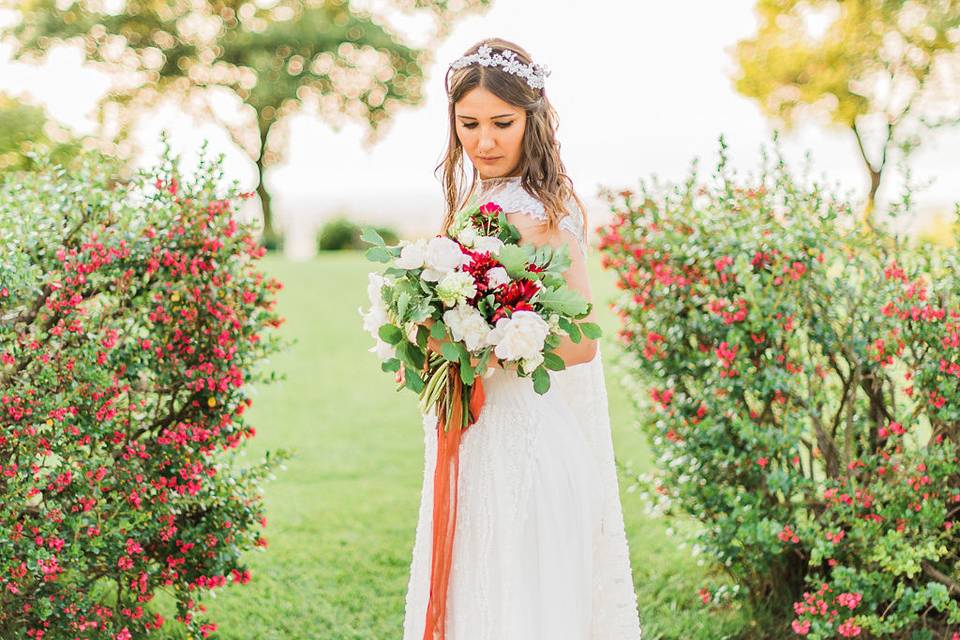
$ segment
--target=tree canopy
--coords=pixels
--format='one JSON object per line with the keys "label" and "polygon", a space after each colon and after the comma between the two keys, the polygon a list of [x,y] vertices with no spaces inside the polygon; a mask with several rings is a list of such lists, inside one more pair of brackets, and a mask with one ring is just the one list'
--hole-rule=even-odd
{"label": "tree canopy", "polygon": [[[216,0],[208,3],[141,0],[23,0],[16,3],[20,18],[10,32],[16,41],[15,58],[26,60],[41,58],[54,44],[77,41],[93,63],[111,72],[116,84],[100,109],[102,121],[116,120],[118,141],[138,114],[165,99],[173,98],[191,112],[212,116],[229,131],[235,143],[256,163],[259,177],[258,191],[264,211],[264,238],[268,243],[275,240],[269,194],[263,182],[264,170],[282,157],[285,145],[282,129],[273,126],[300,109],[310,109],[338,128],[347,118],[368,124],[368,142],[374,141],[397,109],[422,102],[423,69],[430,61],[433,45],[446,35],[454,21],[466,14],[486,8],[491,0],[394,0],[393,6],[406,11],[430,13],[436,26],[427,47],[415,49],[387,27],[381,16],[352,7],[347,0]],[[238,122],[213,106],[213,95],[224,90],[232,94],[245,112]]]}
{"label": "tree canopy", "polygon": [[960,96],[948,94],[960,77],[957,48],[960,43],[960,0],[930,0],[922,2],[901,0],[758,0],[756,10],[760,23],[757,35],[737,42],[735,57],[740,69],[734,85],[741,94],[756,99],[764,114],[781,120],[789,128],[814,111],[852,132],[871,180],[862,222],[869,223],[891,146],[909,150],[920,144],[919,131],[957,121]]}

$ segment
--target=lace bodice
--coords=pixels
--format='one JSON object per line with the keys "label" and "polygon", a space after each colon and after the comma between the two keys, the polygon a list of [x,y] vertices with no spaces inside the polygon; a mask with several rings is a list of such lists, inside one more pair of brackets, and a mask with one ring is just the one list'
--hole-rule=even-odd
{"label": "lace bodice", "polygon": [[[521,186],[521,176],[505,176],[479,180],[477,192],[482,202],[493,201],[500,205],[506,213],[522,212],[540,220],[547,220],[547,213],[541,201],[529,193]],[[577,240],[579,246],[585,257],[588,253],[589,247],[582,218],[576,205],[575,198],[571,197],[565,202],[567,213],[560,221],[559,228],[569,231]]]}

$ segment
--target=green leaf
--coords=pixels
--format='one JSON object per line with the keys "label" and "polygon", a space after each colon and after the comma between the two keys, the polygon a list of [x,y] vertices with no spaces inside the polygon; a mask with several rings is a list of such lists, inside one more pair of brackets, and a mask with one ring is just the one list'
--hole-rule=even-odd
{"label": "green leaf", "polygon": [[426,350],[430,331],[426,326],[422,325],[418,325],[416,339],[417,344],[421,349]]}
{"label": "green leaf", "polygon": [[460,350],[456,344],[452,342],[444,342],[441,346],[441,355],[447,360],[451,362],[458,362],[460,359]]}
{"label": "green leaf", "polygon": [[572,342],[577,343],[581,342],[581,331],[578,325],[571,322],[565,318],[561,317],[558,323],[561,328],[569,335]]}
{"label": "green leaf", "polygon": [[564,360],[560,356],[555,353],[549,352],[545,352],[543,365],[548,369],[553,370],[564,370],[566,367]]}
{"label": "green leaf", "polygon": [[443,340],[446,336],[446,327],[445,323],[441,320],[436,320],[433,324],[430,329],[430,336],[437,340]]}
{"label": "green leaf", "polygon": [[460,362],[460,377],[464,385],[472,385],[474,381],[475,372],[470,362],[470,356],[461,357]]}
{"label": "green leaf", "polygon": [[404,386],[419,394],[424,389],[426,385],[425,381],[416,373],[409,371],[405,371],[404,382]]}
{"label": "green leaf", "polygon": [[589,339],[598,339],[602,334],[602,330],[598,324],[590,322],[582,322],[577,324],[585,336]]}
{"label": "green leaf", "polygon": [[569,254],[568,250],[566,245],[559,245],[558,247],[554,248],[550,260],[548,271],[558,274],[561,274],[569,268],[572,263]]}
{"label": "green leaf", "polygon": [[490,349],[485,349],[479,357],[477,365],[475,370],[477,375],[482,376],[486,372],[487,368],[488,361],[490,353]]}
{"label": "green leaf", "polygon": [[393,256],[387,249],[381,246],[375,246],[366,250],[365,254],[366,258],[372,261],[385,263],[390,261]]}
{"label": "green leaf", "polygon": [[532,379],[533,377],[534,390],[541,395],[546,393],[550,387],[550,379],[549,374],[542,364],[533,371]]}
{"label": "green leaf", "polygon": [[387,360],[381,363],[381,369],[385,372],[395,372],[399,371],[401,363],[398,358],[394,357]]}
{"label": "green leaf", "polygon": [[401,291],[398,296],[397,301],[397,322],[402,323],[406,321],[405,315],[409,304],[412,298],[412,296],[407,291]]}
{"label": "green leaf", "polygon": [[408,342],[404,341],[408,346],[408,354],[415,370],[419,371],[424,368],[425,360],[425,355],[423,351],[415,347]]}
{"label": "green leaf", "polygon": [[367,226],[363,228],[361,235],[361,240],[376,246],[384,246],[385,242],[378,232],[373,227]]}
{"label": "green leaf", "polygon": [[528,260],[528,253],[523,247],[516,245],[505,245],[501,250],[498,256],[499,261],[502,263],[505,269],[512,278],[517,278],[524,277]]}
{"label": "green leaf", "polygon": [[542,306],[563,316],[577,316],[587,312],[588,304],[584,297],[577,292],[571,289],[543,289],[538,294],[538,301]]}
{"label": "green leaf", "polygon": [[392,345],[396,345],[404,339],[402,330],[397,326],[390,324],[383,324],[378,330],[378,334],[382,340]]}

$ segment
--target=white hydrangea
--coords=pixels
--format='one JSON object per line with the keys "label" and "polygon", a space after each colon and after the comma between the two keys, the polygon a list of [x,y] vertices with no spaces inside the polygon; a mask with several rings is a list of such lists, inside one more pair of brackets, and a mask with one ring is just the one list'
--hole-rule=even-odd
{"label": "white hydrangea", "polygon": [[470,257],[463,253],[459,245],[450,238],[443,236],[432,237],[428,242],[424,260],[425,268],[421,275],[422,279],[429,282],[438,282],[450,272],[469,262]]}
{"label": "white hydrangea", "polygon": [[550,330],[549,326],[537,312],[522,310],[514,312],[510,318],[500,318],[493,329],[489,332],[485,340],[486,344],[494,346],[495,355],[499,358],[505,360],[515,360],[528,359],[531,363],[542,357],[544,342]]}
{"label": "white hydrangea", "polygon": [[476,308],[464,303],[460,303],[455,307],[443,313],[443,321],[450,330],[454,340],[463,341],[469,351],[473,352],[477,351],[485,346],[485,339],[491,329],[483,316]]}
{"label": "white hydrangea", "polygon": [[407,244],[402,247],[400,256],[395,261],[396,266],[403,269],[415,269],[423,267],[426,257],[428,244],[426,239],[418,239],[417,241]]}
{"label": "white hydrangea", "polygon": [[478,237],[478,231],[471,225],[467,225],[456,234],[457,240],[466,246],[471,247]]}
{"label": "white hydrangea", "polygon": [[534,357],[530,358],[523,358],[521,362],[525,372],[530,373],[540,365],[544,360],[542,352],[538,353]]}
{"label": "white hydrangea", "polygon": [[476,284],[471,274],[465,272],[455,271],[451,271],[445,275],[436,288],[436,292],[438,297],[446,307],[452,307],[476,295]]}
{"label": "white hydrangea", "polygon": [[501,267],[495,267],[487,271],[487,281],[488,287],[493,288],[509,282],[510,278],[505,268]]}
{"label": "white hydrangea", "polygon": [[473,244],[473,249],[478,252],[487,252],[495,256],[499,255],[500,251],[504,247],[504,243],[499,238],[492,236],[478,236]]}

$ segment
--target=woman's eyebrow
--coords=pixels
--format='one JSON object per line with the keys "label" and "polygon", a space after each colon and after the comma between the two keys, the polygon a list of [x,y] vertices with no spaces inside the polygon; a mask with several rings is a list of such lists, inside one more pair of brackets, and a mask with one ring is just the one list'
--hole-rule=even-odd
{"label": "woman's eyebrow", "polygon": [[[511,114],[504,114],[493,116],[490,118],[493,119],[507,117],[515,115],[516,114],[509,113]],[[472,116],[462,115],[461,115],[456,116],[460,118],[467,119],[476,120],[477,118]]]}

